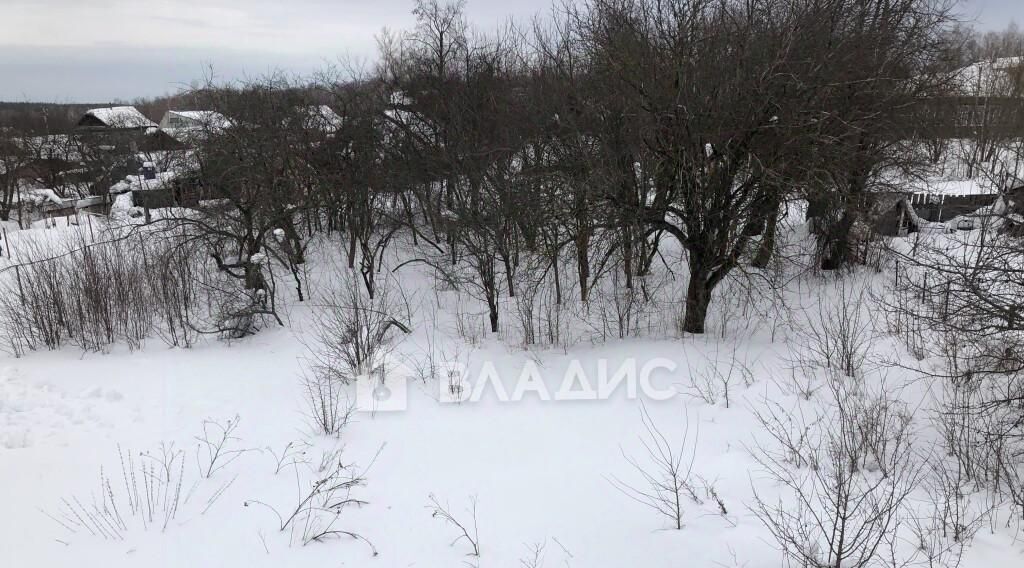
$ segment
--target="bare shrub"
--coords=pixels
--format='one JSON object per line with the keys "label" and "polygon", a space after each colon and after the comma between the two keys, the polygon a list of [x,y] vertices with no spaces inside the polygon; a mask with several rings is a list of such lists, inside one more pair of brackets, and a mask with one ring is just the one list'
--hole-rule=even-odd
{"label": "bare shrub", "polygon": [[[888,423],[892,404],[863,399],[851,404],[851,400],[863,396],[852,390],[833,387],[834,404],[831,415],[814,422],[813,433],[805,424],[799,434],[774,432],[772,436],[780,440],[807,439],[811,443],[799,452],[813,457],[800,459],[801,466],[793,465],[793,448],[763,449],[754,454],[765,472],[787,490],[777,503],[768,503],[755,489],[755,504],[751,510],[770,532],[786,558],[801,566],[841,568],[896,565],[897,536],[907,517],[908,497],[917,484],[919,475],[912,460],[910,432],[900,420],[893,430],[884,429],[886,441],[882,444],[876,436],[879,420]],[[858,410],[872,406],[881,408],[882,419],[878,415],[862,417]],[[778,420],[766,424],[787,427]]]}
{"label": "bare shrub", "polygon": [[743,269],[739,269],[724,279],[716,293],[716,302],[708,307],[708,325],[709,333],[716,328],[718,336],[723,340],[729,337],[748,337],[753,334],[763,325],[769,321],[768,311],[773,305],[764,303],[764,298],[771,298],[774,302],[779,293],[774,282],[761,276],[752,274]]}
{"label": "bare shrub", "polygon": [[275,461],[274,475],[278,475],[284,468],[295,466],[301,463],[308,463],[308,459],[306,455],[310,447],[309,442],[302,442],[290,441],[278,452],[268,445],[265,449],[271,455]]}
{"label": "bare shrub", "polygon": [[10,346],[16,355],[41,347],[56,349],[66,344],[74,345],[89,351],[101,351],[118,341],[124,341],[132,349],[140,348],[153,327],[148,302],[149,297],[143,254],[120,238],[100,243],[89,243],[82,233],[56,245],[31,241],[24,243],[22,263],[4,270],[0,301],[5,309],[3,328],[7,335],[5,346]]}
{"label": "bare shrub", "polygon": [[523,544],[527,549],[527,554],[524,558],[520,559],[520,565],[524,568],[541,568],[544,564],[544,551],[546,547],[546,542],[539,542],[541,543]]}
{"label": "bare shrub", "polygon": [[627,287],[618,271],[612,271],[607,281],[593,287],[590,292],[590,301],[587,307],[588,314],[587,323],[592,327],[592,336],[603,342],[613,338],[622,339],[630,337],[650,336],[662,333],[666,323],[662,313],[663,308],[658,301],[658,295],[665,286],[665,280],[649,275],[634,278],[633,287]]}
{"label": "bare shrub", "polygon": [[560,557],[561,562],[557,565],[568,567],[572,565],[570,561],[573,557],[570,551],[555,537],[551,537],[551,541],[559,548],[555,549],[549,547],[547,538],[538,542],[522,543],[526,551],[526,556],[520,559],[519,564],[523,568],[542,568],[549,565],[547,560],[553,560],[556,555]]}
{"label": "bare shrub", "polygon": [[717,352],[713,356],[706,356],[696,369],[690,368],[691,389],[696,397],[711,405],[718,404],[720,400],[726,409],[731,407],[734,390],[740,386],[747,387],[753,385],[753,374],[749,367],[738,357],[737,349],[734,348],[730,356],[725,360],[719,359]]}
{"label": "bare shrub", "polygon": [[520,326],[522,343],[527,346],[537,344],[541,334],[539,329],[538,300],[543,297],[546,275],[547,271],[544,266],[545,259],[528,254],[523,256],[515,273],[515,285],[516,295],[512,298],[514,307],[514,314]]}
{"label": "bare shrub", "polygon": [[539,316],[538,324],[543,344],[550,346],[556,346],[566,351],[579,340],[578,336],[574,335],[571,328],[572,315],[564,300],[559,303],[556,291],[549,289],[540,297]]}
{"label": "bare shrub", "polygon": [[314,372],[303,373],[302,382],[306,397],[308,418],[317,431],[325,435],[332,436],[338,436],[349,421],[354,410],[354,406],[342,381],[325,373]]}
{"label": "bare shrub", "polygon": [[760,430],[772,438],[778,448],[772,453],[773,462],[790,465],[795,468],[817,469],[820,464],[819,424],[824,418],[819,415],[808,416],[802,406],[798,405],[791,409],[784,407],[779,403],[764,396],[761,407],[753,411],[760,425]]}
{"label": "bare shrub", "polygon": [[303,380],[311,419],[320,431],[328,435],[336,435],[347,422],[353,408],[343,387],[359,379],[383,382],[388,358],[394,347],[394,330],[409,333],[408,322],[412,319],[409,304],[397,296],[396,288],[385,280],[377,284],[372,299],[364,286],[343,271],[340,281],[340,286],[329,294],[326,300],[317,304],[313,344],[309,348],[308,371]]}
{"label": "bare shrub", "polygon": [[172,248],[161,254],[159,259],[148,267],[149,283],[152,294],[152,303],[155,315],[162,323],[155,331],[169,346],[189,348],[198,340],[199,331],[196,327],[196,321],[202,312],[202,290],[199,285],[201,265],[192,253],[182,248]]}
{"label": "bare shrub", "polygon": [[800,363],[798,363],[788,368],[781,379],[773,380],[784,394],[797,396],[805,400],[810,400],[818,391],[823,386],[824,382],[814,368],[810,368]]}
{"label": "bare shrub", "polygon": [[1024,509],[1024,461],[1021,457],[1019,436],[1020,408],[1003,403],[1009,393],[999,378],[986,377],[984,373],[967,374],[961,381],[945,383],[937,411],[936,422],[941,433],[947,454],[955,462],[957,486],[987,490],[994,500],[1010,503],[1018,512]]}
{"label": "bare shrub", "polygon": [[69,344],[88,351],[104,351],[120,341],[132,349],[142,348],[146,339],[155,335],[171,346],[191,347],[201,334],[220,334],[231,339],[254,332],[271,311],[266,305],[267,297],[257,291],[241,292],[225,284],[225,277],[210,266],[202,248],[187,248],[175,239],[144,231],[109,229],[98,236],[103,240],[92,240],[81,232],[59,241],[24,241],[22,263],[0,270],[0,346],[18,356],[37,348],[56,349]]}
{"label": "bare shrub", "polygon": [[965,483],[987,492],[987,499],[1010,507],[1010,518],[1018,522],[1024,509],[1024,434],[1020,417],[1024,391],[1024,323],[1021,318],[1024,283],[1020,269],[1024,256],[1020,238],[1006,231],[1005,202],[998,203],[977,230],[960,232],[922,241],[914,250],[897,253],[901,269],[896,272],[882,304],[890,320],[916,323],[916,334],[905,333],[901,336],[911,350],[918,351],[922,360],[912,368],[939,387],[935,419],[947,450]]}
{"label": "bare shrub", "polygon": [[694,433],[692,441],[689,435],[689,423],[687,419],[680,441],[671,442],[657,426],[645,408],[641,405],[641,420],[647,435],[640,439],[646,454],[642,462],[622,452],[625,459],[641,477],[643,483],[630,484],[612,476],[611,483],[625,495],[668,519],[677,531],[682,529],[685,511],[684,504],[689,501],[701,503],[691,479],[698,433]]}
{"label": "bare shrub", "polygon": [[968,481],[959,467],[950,467],[948,456],[936,453],[927,458],[927,470],[922,479],[926,497],[922,506],[912,518],[911,531],[916,549],[919,564],[928,567],[958,566],[965,547],[970,543],[988,515],[988,511],[981,510],[972,504],[969,498]]}
{"label": "bare shrub", "polygon": [[946,568],[959,566],[965,546],[963,542],[959,542],[951,539],[940,529],[941,521],[935,514],[936,509],[930,507],[923,514],[910,516],[909,521],[912,538],[911,542],[915,548],[916,555],[912,560],[913,564],[929,568]]}
{"label": "bare shrub", "polygon": [[87,504],[74,497],[62,499],[56,516],[50,517],[73,534],[83,531],[106,540],[124,540],[130,528],[129,523],[133,520],[140,522],[144,531],[152,527],[165,530],[170,522],[175,519],[182,500],[182,480],[184,476],[184,452],[170,451],[157,456],[146,453],[140,454],[137,462],[129,451],[127,463],[121,455],[122,474],[125,493],[120,493],[120,484],[107,476],[101,467],[100,473],[99,502],[95,498]]}
{"label": "bare shrub", "polygon": [[143,452],[124,451],[118,445],[119,472],[111,476],[101,466],[97,491],[91,492],[89,500],[75,496],[63,497],[54,513],[43,513],[73,536],[87,536],[109,540],[124,541],[135,531],[166,530],[185,512],[191,516],[206,514],[232,485],[235,477],[217,486],[210,486],[204,501],[191,499],[200,490],[204,480],[200,477],[190,484],[185,465],[190,458],[187,452],[175,448],[174,444],[161,443],[156,450]]}
{"label": "bare shrub", "polygon": [[340,288],[332,293],[328,299],[317,306],[321,309],[316,318],[315,329],[316,336],[312,362],[314,373],[347,384],[358,377],[383,373],[385,360],[393,348],[393,329],[409,334],[408,322],[411,316],[408,304],[401,302],[392,286],[378,283],[375,296],[371,299],[352,278],[342,276]]}
{"label": "bare shrub", "polygon": [[[413,369],[416,377],[422,382],[443,385],[452,401],[461,401],[469,394],[467,390],[468,385],[465,380],[465,371],[470,355],[465,352],[461,344],[457,342],[451,343],[444,341],[438,341],[436,332],[427,331],[425,345],[419,345],[412,353],[405,356],[406,363]],[[427,329],[437,329],[428,324]]]}
{"label": "bare shrub", "polygon": [[[516,321],[519,325],[520,340],[524,346],[558,347],[566,349],[578,340],[573,337],[571,326],[573,318],[580,317],[572,311],[580,306],[572,304],[579,299],[567,297],[568,291],[560,289],[551,282],[551,275],[556,268],[548,264],[548,259],[531,255],[524,255],[516,272],[516,295],[509,299]],[[629,330],[631,318],[628,313],[634,303],[629,301],[614,301],[615,324],[610,321],[602,326],[602,334],[619,333],[619,321]],[[608,294],[604,294],[593,303],[603,306],[596,309],[602,316],[611,318],[611,309],[605,310],[603,302]]]}
{"label": "bare shrub", "polygon": [[865,309],[868,296],[865,285],[848,282],[846,278],[838,278],[830,289],[820,292],[815,310],[803,309],[804,320],[793,325],[798,343],[794,348],[794,356],[798,361],[815,364],[840,371],[848,377],[854,377],[861,373],[873,342],[873,320]]}
{"label": "bare shrub", "polygon": [[452,513],[449,505],[441,503],[434,494],[429,495],[430,504],[427,508],[431,511],[431,517],[441,520],[455,529],[460,534],[451,542],[452,546],[461,541],[465,541],[471,550],[466,555],[480,558],[480,542],[478,532],[477,507],[477,500],[475,496],[470,497],[470,505],[466,510],[468,521],[459,519]]}
{"label": "bare shrub", "polygon": [[867,471],[880,471],[884,477],[894,474],[889,467],[902,465],[896,456],[908,446],[913,435],[911,430],[913,417],[907,405],[901,401],[901,390],[883,386],[876,392],[870,392],[860,385],[851,387],[838,380],[830,380],[829,384],[834,399],[837,403],[840,421],[853,423],[854,432],[850,435],[859,447],[851,445],[850,449],[856,451],[860,461],[858,467]]}
{"label": "bare shrub", "polygon": [[473,346],[479,345],[487,334],[487,311],[476,311],[469,308],[474,300],[470,297],[470,302],[463,302],[467,298],[460,293],[458,297],[458,302],[455,307],[456,330],[459,336],[468,343]]}
{"label": "bare shrub", "polygon": [[[313,478],[308,484],[308,489],[301,489],[295,505],[280,509],[260,500],[247,500],[245,506],[258,505],[272,512],[278,520],[278,531],[283,532],[288,531],[293,544],[307,545],[334,537],[346,536],[362,542],[369,546],[373,555],[377,556],[377,550],[370,541],[358,533],[337,527],[344,512],[351,507],[363,505],[367,502],[353,497],[353,490],[366,485],[366,475],[377,456],[364,468],[342,462],[341,451],[325,452],[317,470],[313,471]],[[294,466],[298,480],[300,464],[309,465],[304,462],[294,462]]]}
{"label": "bare shrub", "polygon": [[197,441],[196,462],[201,476],[208,479],[215,473],[233,462],[249,449],[238,448],[237,443],[241,440],[234,434],[240,422],[240,418],[237,414],[235,417],[224,422],[205,420],[202,425],[202,434],[195,437]]}

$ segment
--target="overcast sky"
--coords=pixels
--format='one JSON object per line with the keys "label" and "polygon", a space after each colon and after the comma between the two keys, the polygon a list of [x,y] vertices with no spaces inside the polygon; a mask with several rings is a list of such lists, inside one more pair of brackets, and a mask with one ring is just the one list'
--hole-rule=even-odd
{"label": "overcast sky", "polygon": [[[370,60],[375,54],[375,36],[385,27],[400,29],[409,27],[413,21],[411,0],[0,0],[0,101],[102,102],[171,93],[203,78],[210,67],[220,79],[234,79],[279,68],[304,75],[344,56]],[[550,0],[469,0],[466,13],[475,25],[487,29],[508,17],[525,18],[552,5]],[[980,28],[1001,29],[1014,19],[1024,25],[1024,0],[965,0],[965,17],[977,18]]]}

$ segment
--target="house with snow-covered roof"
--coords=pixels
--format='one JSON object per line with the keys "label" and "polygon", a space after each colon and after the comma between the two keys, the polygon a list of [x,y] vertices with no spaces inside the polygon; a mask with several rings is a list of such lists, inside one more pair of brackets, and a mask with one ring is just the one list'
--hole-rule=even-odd
{"label": "house with snow-covered roof", "polygon": [[125,176],[109,188],[109,193],[119,208],[139,207],[143,209],[155,209],[167,207],[190,206],[198,202],[202,188],[202,182],[196,171],[187,168],[158,171],[154,163],[144,161],[138,171]]}
{"label": "house with snow-covered roof", "polygon": [[160,128],[165,129],[183,129],[206,128],[212,127],[223,128],[230,126],[230,120],[222,114],[216,111],[200,110],[168,110],[164,115],[159,124]]}
{"label": "house with snow-covered roof", "polygon": [[945,138],[969,137],[979,132],[989,135],[1016,135],[1020,127],[1020,100],[1024,93],[1024,57],[1005,57],[976,62],[957,69],[946,75],[944,94],[930,97],[919,109],[923,114],[919,118],[920,124],[929,129],[935,129],[932,135]]}
{"label": "house with snow-covered roof", "polygon": [[320,130],[324,132],[333,133],[338,131],[344,123],[344,119],[339,115],[328,105],[313,105],[305,108],[307,116],[305,127]]}
{"label": "house with snow-covered roof", "polygon": [[124,130],[143,130],[149,128],[156,128],[157,124],[150,120],[136,108],[132,106],[116,106],[112,107],[96,108],[89,110],[82,116],[77,124],[78,130],[96,130],[101,131]]}
{"label": "house with snow-covered roof", "polygon": [[232,120],[219,112],[206,110],[167,110],[160,122],[160,131],[164,133],[186,147],[192,147],[201,141],[210,133],[232,126]]}

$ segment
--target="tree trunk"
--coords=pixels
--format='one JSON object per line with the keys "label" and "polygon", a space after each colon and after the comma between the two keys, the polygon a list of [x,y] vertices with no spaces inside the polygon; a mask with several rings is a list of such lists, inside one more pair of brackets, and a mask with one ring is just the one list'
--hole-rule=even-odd
{"label": "tree trunk", "polygon": [[625,281],[625,287],[629,290],[633,290],[633,259],[634,247],[632,231],[630,225],[625,225],[622,230],[622,242],[623,266]]}
{"label": "tree trunk", "polygon": [[477,270],[480,280],[480,284],[488,306],[490,325],[492,333],[497,333],[498,329],[499,315],[498,310],[497,291],[498,285],[495,267],[496,259],[484,253],[478,257],[479,263]]}
{"label": "tree trunk", "polygon": [[708,275],[705,270],[700,269],[696,270],[691,269],[690,279],[687,290],[683,328],[684,332],[688,333],[701,334],[705,333],[705,322],[712,291],[708,283]]}
{"label": "tree trunk", "polygon": [[[282,225],[285,235],[286,252],[289,256],[291,261],[297,265],[305,264],[305,259],[302,244],[302,239],[291,219],[285,219]],[[309,219],[307,211],[307,224]]]}
{"label": "tree trunk", "polygon": [[349,236],[348,259],[348,268],[352,269],[355,265],[355,258],[357,243],[357,238],[354,230],[349,231]]}
{"label": "tree trunk", "polygon": [[509,258],[509,254],[502,254],[503,263],[505,270],[505,274],[506,278],[509,297],[515,297],[515,289],[513,281],[513,270]]}
{"label": "tree trunk", "polygon": [[558,253],[556,252],[552,259],[552,267],[554,275],[555,297],[555,305],[561,305],[562,301],[562,296],[559,267],[558,258]]}
{"label": "tree trunk", "polygon": [[849,261],[851,229],[854,223],[854,214],[847,210],[833,227],[829,227],[820,238],[824,239],[821,263],[821,269],[826,271],[842,269]]}
{"label": "tree trunk", "polygon": [[756,254],[751,264],[757,268],[766,268],[770,261],[774,252],[776,240],[776,236],[779,219],[777,210],[766,219],[766,225]]}
{"label": "tree trunk", "polygon": [[368,243],[363,243],[360,264],[360,272],[370,300],[375,299],[375,282],[374,257],[370,252]]}
{"label": "tree trunk", "polygon": [[589,259],[589,232],[582,228],[577,235],[576,241],[577,263],[579,279],[581,298],[582,302],[587,302],[589,294],[589,288],[588,288],[590,272]]}
{"label": "tree trunk", "polygon": [[251,290],[266,290],[265,280],[262,274],[260,265],[252,262],[246,262],[244,266],[244,278],[245,288]]}
{"label": "tree trunk", "polygon": [[497,302],[493,289],[489,289],[486,293],[489,312],[489,317],[491,332],[496,334],[498,331],[499,318]]}

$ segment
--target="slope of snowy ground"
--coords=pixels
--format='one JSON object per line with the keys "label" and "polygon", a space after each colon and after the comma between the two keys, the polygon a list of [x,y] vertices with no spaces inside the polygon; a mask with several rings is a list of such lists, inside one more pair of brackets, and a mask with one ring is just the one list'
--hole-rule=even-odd
{"label": "slope of snowy ground", "polygon": [[[300,379],[313,317],[310,303],[290,305],[287,328],[273,328],[230,345],[211,341],[188,350],[168,349],[155,340],[140,351],[85,354],[68,349],[0,360],[0,567],[103,566],[107,567],[454,566],[643,567],[696,566],[777,567],[783,559],[767,531],[751,511],[755,490],[768,502],[785,495],[761,470],[753,455],[769,444],[754,414],[771,405],[792,416],[816,411],[828,398],[820,389],[805,401],[796,385],[818,381],[793,368],[791,342],[768,325],[750,326],[755,317],[719,308],[711,319],[722,323],[706,337],[580,341],[564,349],[525,351],[488,338],[471,345],[458,336],[455,319],[465,298],[453,292],[436,292],[426,274],[403,272],[403,286],[415,292],[418,309],[413,333],[399,340],[387,379],[395,397],[408,385],[404,411],[357,413],[338,439],[318,436],[309,423]],[[511,399],[524,369],[535,370],[554,399],[569,369],[580,369],[596,389],[602,363],[612,372],[628,362],[661,364],[650,376],[652,389],[675,389],[669,400],[656,400],[621,387],[604,400],[541,400],[537,383],[517,401],[503,401],[491,385],[476,402],[441,403],[446,387],[415,372],[429,349],[468,364],[472,378],[490,363]],[[642,480],[628,459],[645,463],[643,409],[673,445],[689,439],[687,455],[701,503],[685,501],[682,530],[636,501],[622,485],[642,487]],[[327,527],[286,520],[324,467],[338,457],[365,472],[366,484],[350,494],[366,504],[347,508],[331,529],[356,533],[366,541],[343,535],[303,545],[303,538]],[[979,532],[965,556],[965,568],[1019,566],[1024,560],[1024,547],[995,520]],[[102,502],[112,493],[124,526],[85,531],[61,516]],[[730,385],[729,401],[718,391],[712,404],[699,395],[702,379],[735,358],[751,372]],[[812,305],[808,297],[836,301],[833,284],[812,277],[790,286],[791,305]],[[142,470],[175,480],[168,494],[146,499],[146,483],[123,472]],[[237,424],[213,468],[199,438],[210,439],[235,419]],[[457,528],[432,514],[431,496],[478,538],[479,558]],[[925,408],[930,396],[922,382],[910,382],[899,396],[911,408]],[[908,371],[875,369],[864,380],[906,382]],[[873,358],[902,355],[892,339],[878,338]],[[922,413],[915,419],[922,447],[934,440]],[[170,455],[179,450],[187,456],[161,471],[161,447]],[[170,520],[163,512],[168,501],[179,503]],[[705,490],[713,486],[726,512]],[[143,512],[133,516],[128,509],[142,501]],[[145,504],[156,502],[158,511],[150,517]]]}

